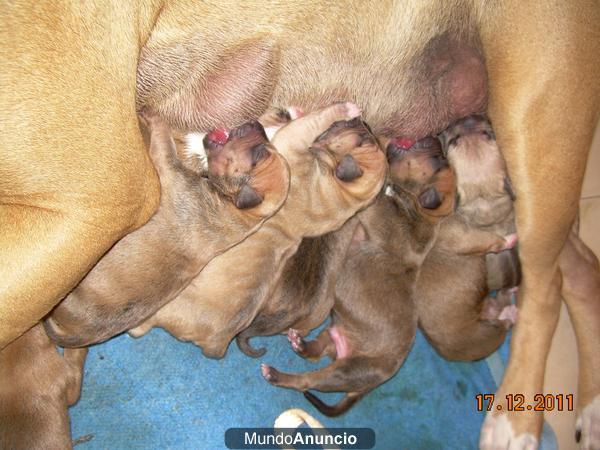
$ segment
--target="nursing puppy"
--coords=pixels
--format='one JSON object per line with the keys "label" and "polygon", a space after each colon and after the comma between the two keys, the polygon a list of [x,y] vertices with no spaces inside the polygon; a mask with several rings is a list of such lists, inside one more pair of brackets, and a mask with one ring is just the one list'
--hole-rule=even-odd
{"label": "nursing puppy", "polygon": [[[455,198],[454,176],[442,154],[438,139],[426,138],[405,149],[392,141],[387,148],[390,163],[391,185],[387,195],[380,195],[374,205],[360,213],[346,261],[336,284],[331,324],[313,341],[306,342],[296,330],[290,330],[288,337],[294,350],[303,357],[311,358],[330,357],[335,360],[332,364],[316,371],[303,374],[286,374],[266,365],[261,366],[262,374],[271,384],[303,391],[308,399],[324,414],[334,416],[341,414],[367,393],[393,376],[401,366],[411,347],[416,332],[417,318],[414,302],[414,289],[420,265],[433,243],[440,219],[452,212]],[[348,394],[335,406],[328,406],[308,392],[309,388],[324,391],[344,391]]]}
{"label": "nursing puppy", "polygon": [[[501,250],[506,247],[512,247],[516,241],[513,207],[514,195],[510,187],[502,154],[496,143],[490,123],[482,116],[471,116],[457,122],[443,133],[441,137],[451,165],[456,174],[458,198],[456,211],[441,224],[437,241],[423,263],[416,289],[417,307],[420,327],[431,344],[444,358],[456,360],[475,360],[490,355],[504,340],[506,331],[516,320],[516,306],[511,305],[512,289],[520,283],[520,268],[516,249]],[[495,298],[488,295],[493,289],[501,289]],[[495,251],[501,253],[484,255]]]}
{"label": "nursing puppy", "polygon": [[65,349],[62,357],[58,352],[56,347],[47,336],[42,325],[38,324],[31,329],[0,352],[0,449],[22,450],[71,449],[71,442],[68,406],[73,405],[79,398],[84,364],[88,349]]}
{"label": "nursing puppy", "polygon": [[253,233],[262,223],[280,207],[286,197],[289,184],[289,170],[285,161],[268,142],[262,126],[257,122],[249,122],[231,130],[218,129],[211,132],[203,139],[207,154],[207,174],[195,170],[177,158],[170,127],[157,116],[147,117],[150,130],[150,152],[161,182],[161,203],[158,211],[146,225],[122,239],[106,254],[83,280],[54,310],[44,324],[49,335],[60,345],[74,347],[88,345],[105,340],[127,329],[150,315],[178,294],[201,269],[214,257]]}
{"label": "nursing puppy", "polygon": [[371,203],[382,187],[386,171],[385,156],[364,123],[358,119],[347,121],[360,114],[355,105],[340,103],[294,120],[277,132],[271,141],[291,165],[291,183],[288,198],[280,211],[267,221],[255,234],[212,261],[204,269],[176,299],[166,305],[147,321],[129,332],[134,336],[141,336],[154,326],[161,326],[179,339],[193,342],[201,347],[205,355],[217,358],[223,357],[231,340],[249,325],[271,297],[280,280],[286,263],[296,252],[303,238],[322,235],[339,228],[354,214]]}

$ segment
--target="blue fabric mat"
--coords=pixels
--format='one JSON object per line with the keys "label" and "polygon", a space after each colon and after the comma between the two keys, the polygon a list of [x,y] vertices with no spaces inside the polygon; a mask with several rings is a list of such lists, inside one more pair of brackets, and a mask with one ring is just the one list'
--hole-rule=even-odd
{"label": "blue fabric mat", "polygon": [[[204,357],[195,345],[180,343],[163,330],[155,329],[143,338],[134,339],[124,335],[90,349],[86,366],[81,400],[71,411],[73,439],[92,434],[93,439],[77,446],[78,450],[105,449],[224,449],[224,431],[231,427],[272,427],[275,418],[286,409],[296,407],[304,409],[329,427],[369,427],[376,431],[376,449],[475,449],[484,414],[476,409],[475,394],[495,392],[496,383],[486,360],[473,363],[452,363],[439,357],[420,334],[407,360],[396,376],[366,397],[342,417],[333,419],[322,416],[304,398],[301,393],[271,386],[261,377],[259,365],[262,361],[285,371],[307,371],[328,363],[313,364],[303,360],[292,352],[285,336],[255,339],[254,345],[267,345],[268,353],[257,361],[245,356],[232,344],[224,360],[211,360]],[[545,450],[554,448],[552,430],[547,430],[543,441]],[[325,401],[334,402],[341,394],[320,394]]]}

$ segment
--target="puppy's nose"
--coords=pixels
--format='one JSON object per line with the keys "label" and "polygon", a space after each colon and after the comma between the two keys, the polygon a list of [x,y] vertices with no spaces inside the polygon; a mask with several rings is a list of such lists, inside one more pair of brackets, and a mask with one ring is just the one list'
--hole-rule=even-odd
{"label": "puppy's nose", "polygon": [[362,176],[363,172],[357,162],[350,154],[346,154],[341,161],[337,166],[335,172],[336,177],[342,181],[349,182],[354,180]]}

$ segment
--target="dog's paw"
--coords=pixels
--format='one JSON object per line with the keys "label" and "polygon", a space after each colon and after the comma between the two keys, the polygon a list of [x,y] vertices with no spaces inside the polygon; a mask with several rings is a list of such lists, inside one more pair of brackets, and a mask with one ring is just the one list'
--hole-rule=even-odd
{"label": "dog's paw", "polygon": [[306,350],[306,343],[302,336],[301,336],[297,330],[290,328],[287,336],[293,350],[298,354],[302,356]]}
{"label": "dog's paw", "polygon": [[261,367],[261,372],[264,379],[270,383],[274,383],[278,381],[278,377],[279,373],[276,369],[270,366],[265,364],[261,364],[260,369]]}
{"label": "dog's paw", "polygon": [[510,422],[506,414],[501,414],[497,416],[488,413],[484,421],[479,442],[479,448],[482,450],[536,450],[539,445],[538,441],[531,433],[524,433],[516,435]]}
{"label": "dog's paw", "polygon": [[584,407],[577,418],[575,436],[576,441],[580,444],[580,448],[584,450],[600,450],[600,394],[595,397],[591,403]]}

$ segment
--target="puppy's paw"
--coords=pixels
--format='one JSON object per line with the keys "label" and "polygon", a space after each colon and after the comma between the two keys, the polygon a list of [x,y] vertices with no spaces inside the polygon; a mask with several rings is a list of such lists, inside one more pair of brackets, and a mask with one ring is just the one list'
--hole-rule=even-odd
{"label": "puppy's paw", "polygon": [[576,425],[575,438],[579,444],[581,449],[586,450],[596,450],[600,449],[600,394],[594,397],[593,401],[583,408],[577,419]]}
{"label": "puppy's paw", "polygon": [[289,183],[289,170],[285,161],[274,149],[269,143],[261,123],[252,121],[230,130],[219,128],[213,130],[204,137],[203,143],[207,154],[209,178],[216,189],[232,200],[237,208],[258,216],[268,216],[273,214],[283,202],[286,196]]}
{"label": "puppy's paw", "polygon": [[261,364],[261,372],[264,379],[270,383],[275,383],[278,381],[279,377],[279,372],[274,368],[270,366],[265,364]]}
{"label": "puppy's paw", "polygon": [[288,339],[294,352],[302,356],[306,350],[306,343],[302,336],[301,336],[297,330],[290,328],[288,332]]}
{"label": "puppy's paw", "polygon": [[350,120],[360,116],[362,114],[362,110],[358,106],[352,102],[341,102],[335,105],[338,107],[343,108],[343,113],[341,112],[339,113],[345,115],[345,120]]}
{"label": "puppy's paw", "polygon": [[518,236],[516,233],[512,233],[501,238],[498,238],[498,243],[493,245],[489,249],[489,253],[497,253],[514,248],[518,241]]}
{"label": "puppy's paw", "polygon": [[494,417],[490,412],[486,416],[481,432],[479,443],[480,450],[536,450],[538,447],[538,441],[531,433],[524,433],[516,435],[506,413]]}

